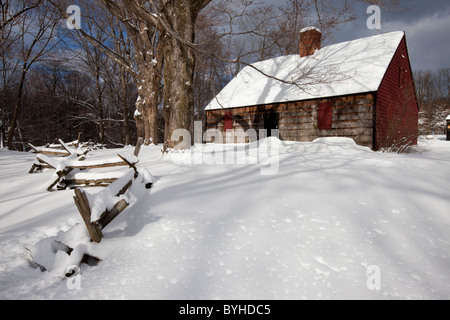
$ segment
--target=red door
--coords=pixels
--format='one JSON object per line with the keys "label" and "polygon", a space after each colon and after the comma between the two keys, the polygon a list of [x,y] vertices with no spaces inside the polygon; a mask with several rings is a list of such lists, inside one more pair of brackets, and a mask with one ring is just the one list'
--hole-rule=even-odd
{"label": "red door", "polygon": [[332,128],[333,105],[333,104],[334,103],[330,101],[328,102],[321,103],[319,104],[318,117],[318,129],[321,130],[331,130]]}
{"label": "red door", "polygon": [[225,111],[224,122],[224,132],[228,131],[233,129],[233,122],[232,111],[227,111],[226,113]]}

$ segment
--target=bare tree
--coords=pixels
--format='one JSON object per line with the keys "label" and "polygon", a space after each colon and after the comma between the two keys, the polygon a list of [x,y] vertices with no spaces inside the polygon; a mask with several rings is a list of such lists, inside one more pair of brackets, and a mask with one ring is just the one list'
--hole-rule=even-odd
{"label": "bare tree", "polygon": [[8,133],[7,145],[9,149],[13,149],[13,142],[21,112],[23,92],[26,80],[27,74],[33,64],[41,59],[56,46],[53,36],[58,22],[54,13],[48,6],[41,4],[32,11],[28,10],[20,16],[20,28],[19,32],[20,36],[20,45],[18,46],[16,59],[20,61],[21,69],[20,79],[18,85],[17,96]]}
{"label": "bare tree", "polygon": [[435,71],[427,70],[422,70],[414,72],[414,76],[416,93],[420,110],[420,116],[419,123],[421,134],[445,134],[446,123],[445,119],[450,113],[450,99],[449,95],[450,87],[450,68],[444,68]]}
{"label": "bare tree", "polygon": [[1,11],[0,30],[6,29],[9,25],[14,24],[17,19],[22,15],[35,8],[43,1],[41,0],[30,1],[24,0],[13,1],[7,0],[2,0],[0,3],[1,7]]}
{"label": "bare tree", "polygon": [[[171,139],[176,129],[185,129],[193,134],[193,118],[194,110],[193,87],[195,64],[195,26],[200,11],[212,0],[198,0],[160,1],[139,1],[123,0],[122,4],[144,22],[147,29],[154,28],[160,33],[157,49],[162,48],[162,53],[164,66],[163,71],[164,96],[165,133],[164,142],[165,148],[187,148],[191,145],[191,141],[184,141],[180,143]],[[113,2],[117,7],[117,1],[103,0],[111,9]]]}
{"label": "bare tree", "polygon": [[[88,73],[79,70],[75,70],[61,59],[50,57],[41,62],[35,64],[29,71],[22,101],[20,128],[24,141],[39,145],[43,145],[53,141],[58,138],[68,141],[75,140],[80,130],[84,139],[98,139],[98,128],[89,123],[85,124],[73,118],[84,113],[84,108],[74,101],[87,101],[91,93],[86,89],[93,87],[93,82]],[[93,104],[95,99],[91,98]]]}
{"label": "bare tree", "polygon": [[[163,63],[161,35],[157,27],[145,21],[123,3],[104,0],[105,8],[121,22],[125,29],[127,35],[133,44],[134,52],[134,61],[136,70],[134,76],[138,92],[138,97],[136,103],[136,108],[135,117],[138,134],[138,136],[143,137],[146,143],[158,143],[158,133],[157,129],[158,115],[157,109],[162,99],[162,88],[161,84]],[[116,47],[118,48],[120,53],[120,47]]]}
{"label": "bare tree", "polygon": [[[147,141],[157,142],[157,108],[161,101],[161,83],[164,83],[164,112],[166,124],[164,141],[166,146],[170,148],[181,145],[171,141],[172,134],[176,129],[183,128],[193,132],[193,78],[195,66],[195,25],[199,12],[212,0],[197,0],[161,1],[102,0],[106,8],[124,25],[128,35],[133,42],[135,54],[136,70],[133,74],[135,76],[139,94],[136,104],[136,121],[139,135],[144,135]],[[88,36],[89,40],[101,47],[114,61],[124,64],[130,70],[130,66],[120,55],[103,46]],[[187,148],[187,140],[182,146]],[[83,37],[87,35],[81,31]]]}
{"label": "bare tree", "polygon": [[[89,120],[98,127],[98,142],[105,143],[105,109],[104,94],[107,85],[105,79],[109,59],[103,51],[97,46],[91,45],[89,41],[84,37],[78,37],[76,33],[70,30],[66,30],[66,38],[71,39],[70,47],[72,48],[75,54],[73,68],[79,68],[92,77],[93,83],[92,88],[87,88],[91,93],[93,103],[90,102],[91,98],[87,101],[76,101],[87,108],[89,112],[83,116],[85,120]],[[106,47],[109,38],[106,27],[101,24],[104,19],[101,18],[96,21],[89,19],[85,19],[84,23],[84,27],[91,37],[95,38],[99,43],[103,43]],[[93,6],[89,6],[89,12],[94,15],[101,15],[102,11]]]}
{"label": "bare tree", "polygon": [[205,114],[204,108],[220,91],[223,87],[230,79],[230,64],[216,59],[209,54],[203,53],[212,51],[222,56],[229,56],[228,48],[225,43],[219,40],[220,36],[216,30],[211,26],[217,23],[217,16],[211,14],[207,7],[198,18],[196,29],[196,43],[198,43],[199,50],[197,50],[195,71],[193,89],[194,87],[194,117],[196,121],[202,121]]}
{"label": "bare tree", "polygon": [[2,90],[0,128],[0,147],[4,147],[4,140],[6,136],[6,130],[8,119],[6,107],[7,106],[9,93],[12,88],[12,84],[18,69],[18,61],[14,57],[14,53],[20,44],[20,34],[15,31],[20,28],[21,16],[26,13],[26,12],[35,8],[40,1],[28,5],[27,1],[14,1],[2,0],[0,3],[0,44],[1,70]]}
{"label": "bare tree", "polygon": [[[132,77],[125,67],[121,64],[113,64],[107,72],[109,79],[109,83],[111,94],[115,96],[120,107],[119,108],[122,115],[123,123],[123,130],[124,144],[127,145],[131,144],[131,125],[132,115],[130,115],[130,110],[133,111],[134,109],[131,105],[135,105],[136,97],[130,105],[130,101],[133,97],[132,91],[130,88],[130,84],[134,84],[134,81]],[[123,24],[113,20],[117,19],[111,15],[110,19],[111,29],[114,33],[113,39],[115,39],[114,44],[116,52],[117,52],[127,60],[131,62],[131,59],[133,48],[130,37],[126,37]]]}
{"label": "bare tree", "polygon": [[[102,14],[93,16],[83,15],[84,19],[94,21],[109,34],[109,39],[117,45],[110,46],[98,40],[86,28],[78,30],[79,36],[82,37],[92,45],[103,51],[111,60],[120,65],[129,74],[134,78],[138,92],[135,117],[138,135],[145,138],[146,143],[158,143],[157,124],[157,109],[162,97],[161,85],[163,61],[162,50],[162,38],[156,25],[148,22],[134,12],[131,8],[143,6],[147,1],[133,1],[132,6],[125,1],[101,0],[103,7],[89,0],[82,1],[83,8],[88,8],[93,4],[97,6],[99,11],[103,9]],[[68,17],[65,11],[69,2],[60,1],[56,2],[49,0],[54,6],[58,8],[64,17]],[[128,39],[132,41],[134,56],[131,56],[131,51],[123,50],[123,43],[128,41]]]}

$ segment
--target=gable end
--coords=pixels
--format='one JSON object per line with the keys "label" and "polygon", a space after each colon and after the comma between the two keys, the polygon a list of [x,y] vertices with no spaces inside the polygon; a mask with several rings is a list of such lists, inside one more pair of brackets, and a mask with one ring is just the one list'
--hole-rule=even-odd
{"label": "gable end", "polygon": [[379,88],[376,99],[375,126],[375,149],[398,147],[405,145],[417,144],[418,128],[418,113],[419,109],[416,96],[411,67],[406,41],[405,35],[401,41],[384,76]]}

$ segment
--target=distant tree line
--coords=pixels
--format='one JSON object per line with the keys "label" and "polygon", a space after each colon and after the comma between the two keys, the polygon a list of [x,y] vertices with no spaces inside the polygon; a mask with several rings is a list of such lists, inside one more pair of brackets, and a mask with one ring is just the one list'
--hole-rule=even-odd
{"label": "distant tree line", "polygon": [[414,72],[414,76],[416,93],[420,110],[419,113],[419,132],[424,135],[437,134],[435,135],[445,134],[447,125],[445,120],[450,114],[450,68],[442,68],[434,71],[428,70]]}
{"label": "distant tree line", "polygon": [[[113,145],[130,144],[136,136],[133,114],[137,95],[136,88],[129,75],[112,62],[103,52],[94,46],[89,45],[74,33],[67,29],[59,11],[46,1],[36,0],[1,1],[0,57],[0,113],[1,145],[16,150],[25,150],[27,143],[42,145],[51,142],[58,138],[68,141],[76,139],[80,131],[83,139]],[[107,41],[107,36],[87,20],[86,27],[109,47],[115,44]],[[127,43],[122,45],[126,49]]]}

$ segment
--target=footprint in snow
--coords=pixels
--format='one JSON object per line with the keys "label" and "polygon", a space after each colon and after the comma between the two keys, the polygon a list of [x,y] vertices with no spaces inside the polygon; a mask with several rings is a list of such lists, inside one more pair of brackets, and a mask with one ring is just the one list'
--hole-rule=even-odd
{"label": "footprint in snow", "polygon": [[374,229],[372,230],[378,234],[382,235],[386,235],[386,233],[378,229]]}
{"label": "footprint in snow", "polygon": [[336,272],[338,272],[346,270],[346,268],[345,267],[341,268],[334,267],[332,266],[324,260],[324,258],[320,256],[316,256],[312,258],[317,261],[320,264],[327,267],[333,271]]}

